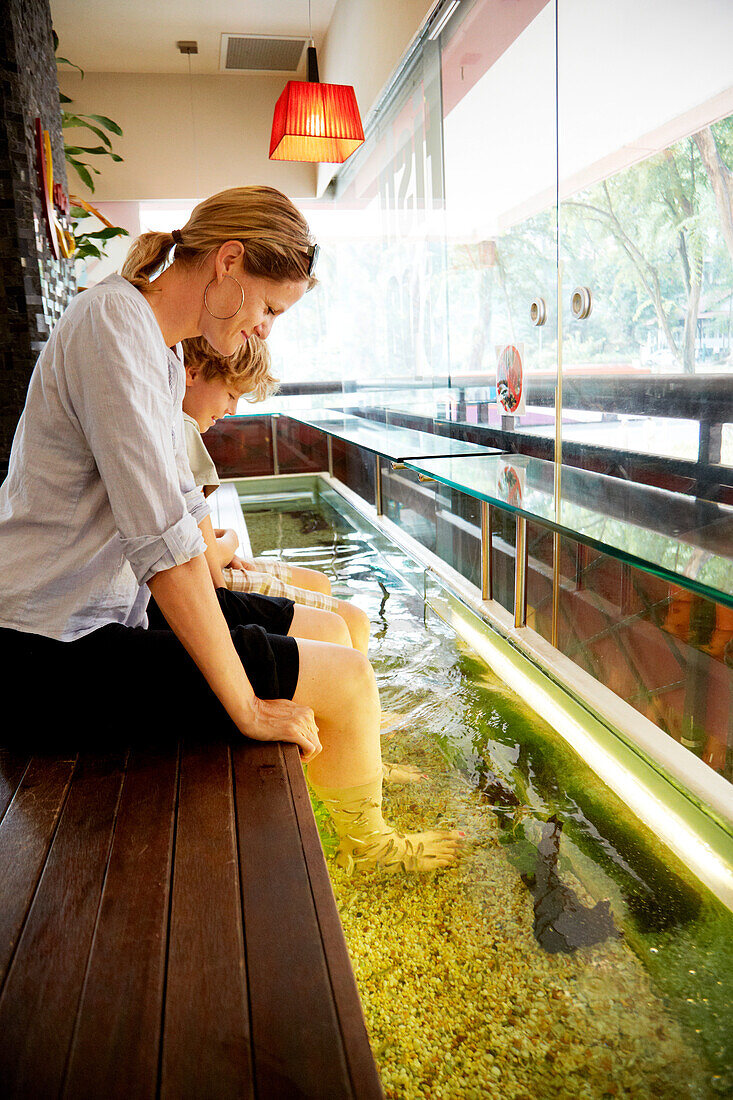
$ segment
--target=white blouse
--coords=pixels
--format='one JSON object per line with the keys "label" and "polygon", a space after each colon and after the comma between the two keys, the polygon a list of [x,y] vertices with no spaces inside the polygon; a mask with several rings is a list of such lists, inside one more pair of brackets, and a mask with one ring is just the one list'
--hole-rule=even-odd
{"label": "white blouse", "polygon": [[193,480],[186,454],[182,409],[185,380],[182,362],[167,347],[150,306],[140,292],[119,275],[113,275],[76,297],[58,322],[33,369],[25,406],[13,442],[8,476],[0,488],[0,625],[61,640],[73,640],[109,623],[144,627],[149,593],[145,582],[157,572],[188,561],[206,550],[198,525],[210,510]]}

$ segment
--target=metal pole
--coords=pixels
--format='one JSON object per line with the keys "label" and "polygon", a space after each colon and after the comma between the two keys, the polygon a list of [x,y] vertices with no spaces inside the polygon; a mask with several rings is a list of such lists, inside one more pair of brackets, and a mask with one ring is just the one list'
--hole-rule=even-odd
{"label": "metal pole", "polygon": [[[555,398],[554,482],[555,508],[555,517],[558,524],[561,516],[562,472],[562,419],[563,397],[563,328],[562,324],[563,310],[562,298],[563,282],[563,260],[559,258],[557,277],[557,340],[558,350]],[[556,530],[553,534],[553,574],[551,644],[557,649],[559,633],[560,577],[561,536]]]}
{"label": "metal pole", "polygon": [[277,415],[273,413],[270,417],[271,425],[272,456],[273,462],[273,471],[275,475],[279,475],[279,463],[277,439]]}
{"label": "metal pole", "polygon": [[553,531],[553,559],[552,604],[551,643],[554,648],[558,648],[559,628],[560,577],[561,536],[559,532]]}
{"label": "metal pole", "polygon": [[526,590],[527,554],[526,518],[517,515],[516,522],[515,592],[514,627],[521,627],[526,625],[526,610],[527,594]]}
{"label": "metal pole", "polygon": [[380,459],[379,455],[375,453],[375,503],[377,515],[381,516],[383,514],[382,493],[382,483]]}
{"label": "metal pole", "polygon": [[490,507],[487,502],[481,501],[481,582],[482,600],[489,600],[493,599],[492,568],[492,538],[490,518]]}
{"label": "metal pole", "polygon": [[333,477],[333,455],[332,436],[328,434],[327,439],[328,472],[330,477]]}

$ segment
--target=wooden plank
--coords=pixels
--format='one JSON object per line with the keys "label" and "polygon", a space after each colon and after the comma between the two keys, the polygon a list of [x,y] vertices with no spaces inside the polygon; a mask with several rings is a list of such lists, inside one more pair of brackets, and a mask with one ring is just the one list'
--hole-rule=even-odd
{"label": "wooden plank", "polygon": [[66,795],[76,760],[57,757],[38,757],[31,761],[0,824],[0,881],[2,888],[0,895],[0,989],[3,983],[39,879]]}
{"label": "wooden plank", "polygon": [[30,759],[29,755],[17,753],[11,750],[0,748],[0,821],[1,821],[9,805],[22,778]]}
{"label": "wooden plank", "polygon": [[178,756],[177,748],[131,752],[121,796],[111,851],[71,1049],[64,1096],[76,1100],[103,1097],[110,1100],[156,1096],[165,970],[171,868],[177,786]]}
{"label": "wooden plank", "polygon": [[348,1067],[355,1097],[361,1100],[378,1100],[384,1096],[370,1044],[357,986],[346,943],[302,768],[299,752],[294,745],[283,745],[284,757],[290,781],[297,822],[314,900]]}
{"label": "wooden plank", "polygon": [[253,1088],[240,887],[239,882],[230,755],[228,744],[206,744],[184,748],[181,759],[175,857],[173,878],[160,1094],[171,1100],[227,1100],[234,1097],[254,1097]]}
{"label": "wooden plank", "polygon": [[0,1002],[0,1094],[4,1097],[27,1097],[56,1096],[60,1093],[78,1000],[80,996],[109,853],[116,808],[123,775],[124,755],[80,757],[38,888],[16,950]]}
{"label": "wooden plank", "polygon": [[231,482],[223,482],[209,500],[217,520],[212,515],[212,521],[215,527],[224,528],[230,528],[236,531],[240,544],[240,554],[245,557],[252,557],[252,549],[246,523],[235,484]]}
{"label": "wooden plank", "polygon": [[280,745],[249,742],[233,748],[236,806],[242,888],[256,1093],[260,1100],[285,1100],[292,1097],[352,1097],[352,1091],[343,1051],[335,1008],[309,881],[304,861],[287,772]]}

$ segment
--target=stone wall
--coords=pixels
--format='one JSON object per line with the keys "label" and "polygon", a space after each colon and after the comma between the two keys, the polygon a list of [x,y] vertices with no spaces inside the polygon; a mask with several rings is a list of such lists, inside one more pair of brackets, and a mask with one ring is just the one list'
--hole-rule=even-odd
{"label": "stone wall", "polygon": [[58,88],[49,0],[4,0],[0,32],[0,277],[0,481],[5,476],[14,431],[23,406],[29,378],[38,355],[53,326],[75,292],[73,261],[55,259],[47,238],[38,183],[35,137],[35,118],[40,117],[51,138],[55,179],[67,190]]}

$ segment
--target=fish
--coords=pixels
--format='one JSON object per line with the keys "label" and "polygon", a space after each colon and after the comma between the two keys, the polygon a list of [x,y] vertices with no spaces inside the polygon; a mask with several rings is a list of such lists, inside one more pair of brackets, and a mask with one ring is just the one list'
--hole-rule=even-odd
{"label": "fish", "polygon": [[534,874],[522,874],[522,879],[534,897],[534,911],[533,932],[540,945],[549,953],[572,953],[580,946],[590,946],[622,935],[614,920],[609,901],[605,898],[592,907],[586,906],[572,889],[561,881],[557,870],[562,822],[553,814],[543,826],[541,838],[537,846],[537,860]]}

